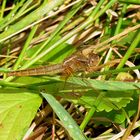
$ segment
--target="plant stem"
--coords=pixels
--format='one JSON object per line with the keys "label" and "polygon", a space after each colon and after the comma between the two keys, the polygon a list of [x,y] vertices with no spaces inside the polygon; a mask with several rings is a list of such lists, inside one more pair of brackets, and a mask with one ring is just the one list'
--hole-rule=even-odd
{"label": "plant stem", "polygon": [[20,54],[13,68],[13,70],[16,70],[19,66],[21,62],[22,61],[24,56],[26,52],[28,47],[29,47],[31,41],[38,27],[38,25],[37,25],[33,27],[26,41]]}
{"label": "plant stem", "polygon": [[6,4],[7,0],[3,0],[2,5],[1,11],[0,18],[3,18],[4,12],[4,11]]}
{"label": "plant stem", "polygon": [[111,70],[100,72],[95,72],[92,74],[87,75],[88,77],[91,76],[92,77],[93,76],[106,75],[111,75],[109,74],[113,75],[111,74],[116,74],[120,72],[125,72],[134,70],[139,69],[140,69],[140,65],[132,67],[131,67],[116,69]]}
{"label": "plant stem", "polygon": [[97,98],[94,105],[88,112],[86,116],[80,126],[81,130],[84,130],[86,126],[90,120],[97,109],[97,108],[102,100],[102,99],[104,96],[105,95],[100,93]]}
{"label": "plant stem", "polygon": [[133,51],[137,46],[140,41],[140,30],[138,30],[136,36],[136,37],[129,48],[126,53],[117,67],[117,69],[118,69],[122,68],[130,56],[133,52]]}

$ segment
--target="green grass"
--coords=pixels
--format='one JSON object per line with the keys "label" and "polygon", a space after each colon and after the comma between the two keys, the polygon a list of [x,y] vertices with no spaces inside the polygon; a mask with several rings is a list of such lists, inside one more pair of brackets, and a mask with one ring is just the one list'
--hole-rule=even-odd
{"label": "green grass", "polygon": [[[139,53],[140,39],[140,25],[138,8],[132,4],[140,5],[139,1],[110,0],[109,2],[102,0],[96,3],[84,0],[72,1],[68,3],[62,0],[48,1],[27,1],[23,0],[10,2],[6,0],[1,1],[0,18],[0,70],[1,74],[0,85],[0,139],[9,140],[28,138],[35,138],[42,135],[44,139],[63,139],[63,138],[76,140],[95,139],[115,139],[115,137],[127,139],[133,130],[133,137],[137,136],[139,124],[139,103],[140,85],[139,81],[140,75],[139,71],[140,67],[139,62],[140,57]],[[6,73],[12,70],[19,70],[53,64],[62,63],[64,59],[82,49],[83,54],[88,54],[91,52],[97,53],[100,58],[99,66],[104,66],[97,70],[88,73],[74,73],[66,79],[62,76],[58,75],[48,76],[50,75],[38,76],[16,77],[7,77]],[[112,64],[114,60],[119,60],[119,63]],[[41,129],[41,134],[38,129]]]}

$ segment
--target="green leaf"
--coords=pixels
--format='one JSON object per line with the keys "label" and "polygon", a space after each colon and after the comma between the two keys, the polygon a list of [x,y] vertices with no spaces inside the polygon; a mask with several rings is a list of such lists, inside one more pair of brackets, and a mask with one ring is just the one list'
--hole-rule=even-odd
{"label": "green leaf", "polygon": [[97,107],[96,102],[98,95],[96,92],[97,91],[91,90],[93,91],[90,91],[84,94],[83,95],[81,98],[73,100],[73,102],[77,104],[81,104],[88,108],[96,107],[96,111],[99,112],[106,110],[104,111],[109,112],[112,110],[118,110],[124,107],[128,104],[129,104],[132,99],[133,92],[131,90],[131,92],[113,91],[99,92],[99,94],[104,94],[104,96],[101,101],[99,105]]}
{"label": "green leaf", "polygon": [[[17,82],[27,83],[27,81],[29,82],[28,86],[32,86],[38,89],[38,90],[42,89],[46,89],[48,93],[53,95],[56,96],[60,96],[65,99],[72,101],[77,104],[81,104],[88,108],[90,108],[94,106],[96,106],[95,103],[96,99],[100,93],[105,93],[105,97],[102,100],[100,104],[97,108],[97,112],[98,110],[99,112],[104,110],[108,112],[112,110],[118,110],[125,107],[128,103],[129,104],[132,99],[133,94],[139,94],[138,86],[139,87],[140,87],[139,83],[130,82],[110,81],[102,81],[91,79],[71,77],[72,78],[67,79],[66,83],[65,83],[58,78],[57,80],[57,77],[50,77],[50,80],[46,77],[24,77],[17,79]],[[73,93],[77,93],[74,97]],[[17,85],[19,83],[14,83]]]}
{"label": "green leaf", "polygon": [[134,97],[133,95],[133,100],[131,100],[131,101],[127,106],[122,109],[118,110],[113,110],[109,112],[109,113],[105,111],[97,112],[94,114],[94,117],[97,118],[103,116],[105,116],[106,119],[108,119],[108,121],[106,120],[105,122],[105,120],[102,122],[97,120],[96,122],[95,120],[95,123],[100,124],[107,124],[107,125],[111,122],[120,124],[124,123],[124,127],[126,124],[126,120],[128,116],[129,118],[133,116],[137,111],[138,101],[139,100],[137,95],[137,97]]}
{"label": "green leaf", "polygon": [[95,118],[100,118],[101,116],[101,121],[100,119],[95,121],[95,125],[96,124],[98,125],[103,124],[107,126],[110,126],[110,123],[114,122],[112,123],[122,124],[126,119],[126,117],[122,110],[119,110],[115,111],[117,110],[112,110],[112,111],[108,113],[109,112],[104,111],[100,112],[96,112],[94,115]]}
{"label": "green leaf", "polygon": [[54,111],[57,115],[63,124],[65,128],[73,139],[76,140],[86,140],[86,138],[76,123],[69,114],[59,102],[51,95],[45,93],[41,93],[42,95],[48,102],[53,109]]}
{"label": "green leaf", "polygon": [[22,138],[26,132],[38,109],[41,103],[41,98],[38,94],[34,94],[34,92],[26,91],[28,90],[17,89],[13,89],[9,88],[11,89],[0,89],[0,140],[17,140],[22,139]]}

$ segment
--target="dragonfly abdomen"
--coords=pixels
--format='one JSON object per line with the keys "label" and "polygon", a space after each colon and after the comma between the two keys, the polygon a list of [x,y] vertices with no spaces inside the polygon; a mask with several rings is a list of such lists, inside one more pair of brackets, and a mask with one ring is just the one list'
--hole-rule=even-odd
{"label": "dragonfly abdomen", "polygon": [[13,71],[8,73],[7,75],[10,76],[29,76],[44,75],[52,75],[60,73],[62,73],[63,69],[64,69],[62,65],[61,64],[57,64],[55,65],[47,66],[37,67],[39,68],[34,68],[23,70]]}

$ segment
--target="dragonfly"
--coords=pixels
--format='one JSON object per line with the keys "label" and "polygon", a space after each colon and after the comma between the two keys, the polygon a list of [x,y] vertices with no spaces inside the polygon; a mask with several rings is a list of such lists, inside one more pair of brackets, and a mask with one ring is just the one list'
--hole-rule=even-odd
{"label": "dragonfly", "polygon": [[30,76],[47,75],[51,75],[60,74],[66,76],[68,76],[76,72],[90,72],[94,70],[99,61],[99,56],[96,54],[92,52],[86,55],[84,55],[82,51],[79,51],[73,54],[69,57],[65,59],[64,60],[62,63],[50,65],[43,66],[35,68],[31,68],[23,70],[12,71],[8,73],[7,72],[7,76]]}

